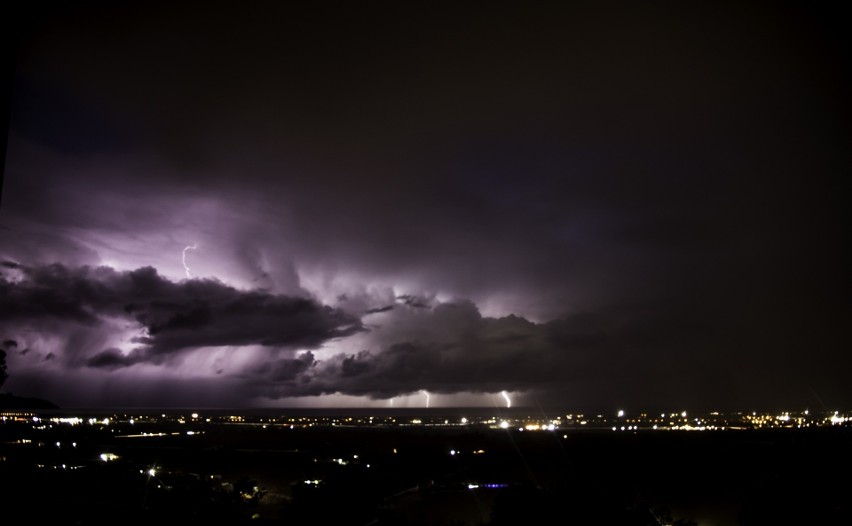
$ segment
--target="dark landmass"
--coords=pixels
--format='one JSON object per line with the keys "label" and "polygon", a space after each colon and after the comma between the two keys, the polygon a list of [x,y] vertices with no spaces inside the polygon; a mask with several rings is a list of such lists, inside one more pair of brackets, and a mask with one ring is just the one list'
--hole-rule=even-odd
{"label": "dark landmass", "polygon": [[35,518],[55,524],[149,524],[154,523],[321,524],[448,526],[552,523],[556,524],[689,525],[743,526],[842,523],[852,510],[852,479],[834,476],[852,469],[852,428],[846,426],[697,431],[633,431],[562,429],[531,431],[482,425],[313,425],[308,417],[292,417],[293,424],[234,416],[221,419],[186,415],[69,417],[50,413],[7,416],[0,425],[0,500],[10,524]]}
{"label": "dark landmass", "polygon": [[10,393],[0,393],[0,410],[12,410],[16,409],[29,410],[59,409],[59,407],[51,402],[46,400],[37,398],[21,397],[15,396]]}

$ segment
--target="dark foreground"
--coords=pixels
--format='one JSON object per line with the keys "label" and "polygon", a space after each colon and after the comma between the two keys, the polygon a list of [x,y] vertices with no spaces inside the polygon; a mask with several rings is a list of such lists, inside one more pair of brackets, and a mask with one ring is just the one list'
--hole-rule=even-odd
{"label": "dark foreground", "polygon": [[852,431],[848,427],[691,432],[684,431],[617,433],[598,430],[517,431],[477,426],[449,427],[309,427],[200,422],[192,427],[176,421],[66,425],[8,419],[0,428],[0,503],[3,524],[323,524],[386,525],[619,524],[632,525],[681,524],[719,525],[842,524],[850,521]]}

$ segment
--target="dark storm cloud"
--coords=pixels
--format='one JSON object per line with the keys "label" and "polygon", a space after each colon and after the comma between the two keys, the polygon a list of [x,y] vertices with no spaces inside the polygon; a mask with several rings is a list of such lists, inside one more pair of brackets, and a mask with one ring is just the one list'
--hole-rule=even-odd
{"label": "dark storm cloud", "polygon": [[107,349],[89,358],[85,363],[92,367],[116,368],[142,362],[159,363],[186,350],[209,346],[240,346],[254,344],[276,348],[314,348],[333,338],[338,338],[362,330],[359,320],[308,299],[273,295],[259,291],[241,291],[212,280],[198,280],[175,283],[162,277],[151,267],[128,272],[119,272],[107,267],[90,267],[70,268],[57,264],[44,267],[18,267],[22,271],[21,280],[0,279],[0,320],[7,330],[48,321],[60,321],[95,329],[109,318],[119,318],[134,322],[143,335],[130,340],[138,346],[127,354],[115,349]]}
{"label": "dark storm cloud", "polygon": [[[21,60],[21,76],[52,85],[62,96],[23,87],[14,128],[26,140],[45,144],[79,160],[83,155],[53,143],[101,126],[127,136],[131,149],[104,142],[98,154],[128,154],[96,173],[20,169],[12,185],[33,185],[28,215],[52,217],[51,223],[75,221],[85,230],[112,224],[117,231],[166,230],[174,225],[151,217],[175,216],[183,207],[168,203],[182,193],[215,196],[230,207],[263,218],[226,241],[255,285],[296,292],[300,284],[292,265],[328,271],[354,270],[367,278],[387,277],[486,303],[497,293],[508,299],[502,313],[514,312],[543,320],[615,302],[657,300],[690,288],[695,296],[762,280],[768,266],[775,282],[790,281],[825,291],[830,285],[808,271],[812,257],[824,261],[836,281],[844,265],[835,257],[843,207],[833,174],[848,163],[848,155],[832,145],[849,135],[841,120],[848,108],[836,87],[847,61],[830,39],[799,23],[801,18],[823,23],[817,12],[728,6],[711,11],[683,6],[660,12],[650,5],[611,10],[585,5],[534,9],[437,7],[412,15],[402,8],[272,8],[236,11],[230,6],[191,3],[170,9],[167,19],[153,8],[100,7],[43,20]],[[61,114],[78,116],[51,123],[49,138],[37,134],[46,97],[56,104],[82,106]],[[94,191],[107,210],[90,209],[77,197]],[[37,245],[56,248],[64,237],[54,235]],[[78,243],[52,252],[55,261]]]}
{"label": "dark storm cloud", "polygon": [[428,307],[428,303],[421,298],[413,295],[402,295],[396,297],[396,301],[400,302],[408,306],[418,308],[424,308]]}
{"label": "dark storm cloud", "polygon": [[[683,406],[707,408],[736,405],[735,400],[749,400],[758,406],[812,400],[814,385],[824,394],[837,397],[843,390],[843,374],[829,374],[816,356],[804,361],[785,355],[779,336],[742,331],[740,315],[731,316],[685,303],[678,312],[668,306],[655,308],[644,305],[627,305],[536,323],[515,315],[499,318],[483,316],[471,302],[437,304],[429,308],[413,307],[384,312],[387,317],[365,335],[366,342],[360,351],[339,353],[321,360],[311,356],[283,362],[286,374],[276,374],[273,364],[246,373],[245,396],[261,396],[274,399],[339,393],[382,400],[426,391],[435,394],[514,392],[518,403],[565,403],[589,409],[625,404],[664,408]],[[801,328],[774,329],[794,338]]]}
{"label": "dark storm cloud", "polygon": [[385,312],[392,310],[394,307],[393,305],[389,305],[385,306],[368,309],[366,312],[368,314],[378,313]]}
{"label": "dark storm cloud", "polygon": [[90,367],[111,369],[130,366],[136,363],[132,357],[124,355],[120,350],[111,348],[105,350],[90,358],[85,364]]}
{"label": "dark storm cloud", "polygon": [[[385,322],[395,325],[388,335],[381,328],[369,336],[372,347],[353,353],[341,353],[320,361],[305,355],[302,361],[289,360],[282,363],[288,374],[281,376],[271,364],[253,371],[255,393],[270,397],[297,396],[339,393],[386,399],[426,390],[433,394],[521,392],[533,393],[551,400],[568,386],[579,387],[595,399],[616,401],[632,392],[654,390],[646,399],[662,405],[668,397],[690,398],[695,395],[683,386],[700,380],[702,375],[721,368],[725,359],[723,353],[708,354],[708,347],[721,343],[719,328],[697,325],[684,318],[671,318],[664,312],[651,313],[629,308],[607,312],[581,314],[538,324],[517,316],[498,318],[484,317],[471,302],[439,304],[425,312],[423,307],[416,307]],[[687,334],[694,331],[705,340],[691,343],[689,348],[681,348]],[[650,353],[657,359],[653,364],[642,358]],[[614,385],[610,378],[619,378],[619,385]]]}
{"label": "dark storm cloud", "polygon": [[280,382],[293,380],[303,375],[308,370],[316,364],[314,356],[311,352],[307,352],[294,359],[281,359],[275,362],[271,369],[270,379],[276,382]]}
{"label": "dark storm cloud", "polygon": [[[241,374],[257,379],[266,394],[361,393],[380,398],[423,389],[439,392],[545,388],[573,400],[623,393],[646,400],[680,389],[733,400],[762,393],[788,393],[803,382],[844,395],[839,372],[848,366],[849,255],[850,68],[844,15],[817,6],[598,4],[463,6],[266,5],[246,10],[215,2],[132,3],[69,5],[31,12],[21,42],[0,222],[0,257],[22,262],[4,266],[4,320],[38,323],[37,332],[62,333],[67,351],[54,361],[117,375],[197,346],[259,345],[318,349],[308,358],[287,352]],[[106,333],[125,329],[109,317],[144,329],[123,352]],[[187,257],[193,276],[217,276],[221,281],[182,282],[181,249],[199,243]],[[351,335],[335,358],[318,350],[332,338]],[[41,357],[55,341],[30,341],[10,333]],[[218,363],[231,388],[246,379]],[[97,271],[102,263],[125,271]],[[359,315],[372,332],[359,332]]]}

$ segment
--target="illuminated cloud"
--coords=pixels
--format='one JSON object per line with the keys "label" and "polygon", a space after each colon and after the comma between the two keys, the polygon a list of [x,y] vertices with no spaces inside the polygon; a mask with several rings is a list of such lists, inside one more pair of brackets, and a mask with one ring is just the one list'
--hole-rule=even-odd
{"label": "illuminated cloud", "polygon": [[360,321],[338,310],[323,306],[309,299],[277,295],[255,290],[239,290],[214,280],[194,280],[175,283],[159,275],[155,269],[148,267],[130,271],[119,271],[106,267],[83,267],[71,268],[56,264],[42,267],[13,266],[20,273],[16,280],[0,279],[0,319],[5,330],[25,335],[24,327],[34,327],[52,323],[72,324],[95,335],[101,331],[114,331],[118,319],[139,334],[130,339],[131,348],[127,353],[115,348],[81,350],[89,367],[118,368],[140,363],[162,363],[186,352],[202,347],[261,345],[277,349],[307,349],[319,347],[326,341],[363,330]]}
{"label": "illuminated cloud", "polygon": [[18,47],[0,217],[0,336],[19,345],[6,348],[10,376],[3,388],[80,404],[317,404],[335,400],[422,405],[425,389],[433,406],[465,393],[487,393],[503,407],[505,390],[516,407],[537,397],[556,403],[666,403],[764,401],[852,404],[847,377],[850,365],[848,223],[849,72],[842,17],[814,18],[814,10],[779,4],[762,11],[740,2],[709,11],[689,4],[660,14],[634,5],[623,13],[591,4],[481,10],[465,6],[365,10],[355,4],[328,12],[309,3],[246,10],[215,2],[188,1],[162,13],[123,5],[47,6],[29,19]]}

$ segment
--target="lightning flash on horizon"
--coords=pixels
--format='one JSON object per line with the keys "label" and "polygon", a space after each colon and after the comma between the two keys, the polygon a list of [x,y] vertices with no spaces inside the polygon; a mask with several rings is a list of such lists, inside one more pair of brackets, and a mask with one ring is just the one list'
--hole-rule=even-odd
{"label": "lightning flash on horizon", "polygon": [[193,250],[197,249],[197,245],[192,244],[185,247],[182,252],[182,261],[186,274],[187,278],[191,278],[190,269],[186,261],[186,254],[187,250]]}
{"label": "lightning flash on horizon", "polygon": [[425,395],[426,401],[426,408],[429,408],[430,406],[430,394],[425,390],[421,390],[421,392]]}
{"label": "lightning flash on horizon", "polygon": [[505,399],[507,408],[511,408],[511,400],[507,392],[505,390],[501,392],[502,397]]}

